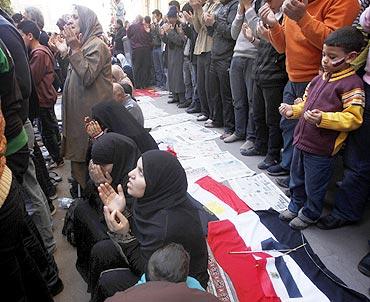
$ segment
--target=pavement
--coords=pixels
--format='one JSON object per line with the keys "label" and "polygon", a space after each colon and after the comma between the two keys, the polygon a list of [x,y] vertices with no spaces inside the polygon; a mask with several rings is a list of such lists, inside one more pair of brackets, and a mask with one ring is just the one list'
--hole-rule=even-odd
{"label": "pavement", "polygon": [[[370,236],[370,206],[364,211],[364,217],[360,223],[334,230],[322,230],[314,226],[310,227],[303,232],[314,251],[329,270],[346,283],[348,287],[365,295],[369,298],[370,278],[360,273],[357,269],[358,263],[364,255],[368,253],[370,249],[368,243]],[[64,291],[54,298],[56,302],[88,302],[91,296],[86,292],[87,286],[75,268],[76,256],[76,250],[66,240],[61,233],[64,221],[65,211],[58,207],[57,212],[53,218],[54,224],[54,233],[57,243],[57,249],[54,255],[60,271],[60,276],[64,283]],[[263,157],[245,157],[240,154],[239,149],[243,142],[238,142],[227,144],[216,138],[216,142],[222,150],[228,151],[236,157],[241,160],[250,168],[258,173],[263,172],[257,168],[258,163],[263,160]],[[70,197],[69,190],[69,186],[67,180],[70,175],[70,163],[66,160],[66,165],[56,170],[63,178],[63,182],[58,185],[58,193],[59,197]],[[334,178],[327,195],[327,200],[326,211],[328,211],[332,205],[335,186],[335,181],[341,179],[342,175],[341,162],[339,158]],[[155,105],[171,114],[182,113],[184,109],[178,109],[175,104],[167,104],[168,96],[163,96],[155,99]],[[56,111],[60,111],[60,101],[57,106]],[[223,129],[215,129],[221,134]],[[58,202],[54,201],[55,206],[58,206]]]}

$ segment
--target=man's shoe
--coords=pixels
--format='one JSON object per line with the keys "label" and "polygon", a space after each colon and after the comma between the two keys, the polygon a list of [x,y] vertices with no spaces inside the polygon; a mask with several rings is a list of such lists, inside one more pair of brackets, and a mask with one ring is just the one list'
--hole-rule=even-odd
{"label": "man's shoe", "polygon": [[216,123],[212,121],[213,122],[207,123],[206,124],[205,122],[204,127],[209,128],[219,128],[223,126],[221,125]]}
{"label": "man's shoe", "polygon": [[168,101],[166,102],[169,104],[177,103],[180,101],[177,99],[173,98]]}
{"label": "man's shoe", "polygon": [[368,253],[360,262],[358,265],[358,267],[359,271],[365,275],[370,277],[370,253]]}
{"label": "man's shoe", "polygon": [[197,121],[201,122],[209,120],[208,119],[208,117],[204,115],[201,115],[197,117]]}
{"label": "man's shoe", "polygon": [[277,178],[275,181],[277,185],[285,189],[288,189],[289,187],[289,177],[285,177],[287,178]]}
{"label": "man's shoe", "polygon": [[317,222],[317,227],[321,229],[325,229],[326,230],[339,228],[348,225],[353,224],[356,222],[341,219],[333,216],[332,215],[328,215],[319,219],[318,224]]}
{"label": "man's shoe", "polygon": [[292,212],[288,209],[284,211],[279,214],[279,218],[280,220],[289,222],[298,216],[298,214]]}
{"label": "man's shoe", "polygon": [[64,287],[62,280],[59,277],[57,281],[54,285],[53,284],[50,288],[49,286],[49,291],[50,293],[53,297],[57,295],[63,291]]}
{"label": "man's shoe", "polygon": [[245,152],[247,150],[254,148],[254,142],[249,140],[247,140],[240,148],[240,152]]}
{"label": "man's shoe", "polygon": [[290,171],[283,168],[282,168],[280,164],[277,164],[277,165],[269,167],[267,170],[267,173],[272,176],[286,176],[290,174]]}
{"label": "man's shoe", "polygon": [[195,106],[196,107],[189,108],[185,111],[190,114],[196,113],[200,113],[201,112],[200,108],[199,108]]}
{"label": "man's shoe", "polygon": [[311,225],[313,223],[309,223],[302,220],[301,218],[297,217],[290,221],[289,226],[293,229],[297,230],[301,230],[305,229]]}
{"label": "man's shoe", "polygon": [[257,167],[261,170],[265,170],[272,166],[276,165],[277,163],[277,161],[275,160],[273,160],[265,158],[265,160],[263,160],[263,161],[259,163]]}
{"label": "man's shoe", "polygon": [[230,137],[231,136],[233,135],[230,133],[224,132],[226,133],[223,133],[220,137],[221,140],[224,140]]}
{"label": "man's shoe", "polygon": [[224,140],[225,143],[231,143],[242,140],[244,139],[238,136],[234,133],[232,134],[226,138]]}
{"label": "man's shoe", "polygon": [[241,149],[241,154],[244,156],[265,156],[266,154],[266,152],[262,152],[257,150],[258,149],[253,148],[248,150],[242,151]]}
{"label": "man's shoe", "polygon": [[190,106],[191,102],[187,101],[186,102],[180,103],[178,104],[178,108],[188,108]]}

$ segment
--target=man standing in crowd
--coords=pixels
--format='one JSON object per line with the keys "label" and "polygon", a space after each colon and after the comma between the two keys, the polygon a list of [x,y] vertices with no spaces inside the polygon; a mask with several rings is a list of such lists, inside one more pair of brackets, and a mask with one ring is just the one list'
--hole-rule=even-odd
{"label": "man standing in crowd", "polygon": [[211,55],[210,76],[209,80],[210,94],[210,104],[214,111],[210,121],[205,123],[205,127],[213,128],[214,127],[219,127],[223,125],[224,131],[220,138],[223,140],[233,134],[235,129],[235,121],[230,82],[230,78],[229,71],[234,48],[235,42],[231,35],[231,26],[236,16],[238,5],[238,0],[222,0],[222,5],[216,14],[204,14],[205,23],[208,28],[208,33],[214,37]]}
{"label": "man standing in crowd", "polygon": [[210,106],[209,72],[210,71],[211,53],[213,42],[213,38],[208,33],[206,25],[203,18],[203,15],[211,15],[218,11],[221,4],[218,0],[190,0],[189,2],[194,11],[193,22],[194,28],[198,35],[194,50],[194,54],[197,55],[197,83],[198,93],[201,105],[201,115],[196,119],[199,121],[207,121],[213,112],[212,108]]}
{"label": "man standing in crowd", "polygon": [[[319,72],[321,61],[322,46],[326,37],[333,31],[347,25],[351,25],[354,20],[357,16],[359,11],[359,4],[357,0],[332,0],[314,1],[306,0],[302,1],[294,0],[289,0],[284,2],[282,9],[285,16],[281,26],[275,17],[268,3],[262,6],[259,12],[264,24],[269,26],[269,37],[272,44],[279,53],[286,53],[286,67],[289,79],[284,91],[284,102],[291,105],[293,104],[295,100],[303,96],[306,86]],[[282,118],[281,125],[284,143],[284,147],[281,163],[266,169],[271,176],[289,175],[293,152],[293,134],[297,121]],[[277,179],[277,183],[287,189],[289,185],[289,178]]]}
{"label": "man standing in crowd", "polygon": [[114,55],[123,54],[124,54],[124,50],[123,39],[126,35],[126,29],[124,28],[122,20],[118,19],[117,18],[116,25],[116,32],[114,38]]}
{"label": "man standing in crowd", "polygon": [[32,76],[39,102],[39,115],[41,127],[41,134],[45,145],[54,163],[52,164],[56,167],[64,164],[63,159],[60,154],[59,141],[60,143],[60,135],[57,121],[54,110],[54,106],[57,98],[57,94],[53,86],[54,76],[54,58],[50,50],[46,47],[40,44],[38,37],[40,32],[37,26],[34,22],[26,20],[21,22],[18,27],[20,31],[26,46],[28,48],[30,56],[30,67]]}
{"label": "man standing in crowd", "polygon": [[166,89],[166,83],[167,79],[164,70],[164,63],[163,58],[162,41],[160,35],[160,28],[163,26],[164,22],[162,18],[162,13],[157,9],[152,12],[152,19],[153,23],[152,23],[150,32],[152,37],[153,48],[152,52],[153,62],[155,72],[155,76],[156,86],[162,89]]}

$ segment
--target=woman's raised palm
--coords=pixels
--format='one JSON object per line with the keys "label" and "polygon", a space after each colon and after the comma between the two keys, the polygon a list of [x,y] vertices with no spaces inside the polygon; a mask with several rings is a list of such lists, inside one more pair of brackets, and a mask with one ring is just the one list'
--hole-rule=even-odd
{"label": "woman's raised palm", "polygon": [[122,186],[123,185],[118,185],[117,189],[118,193],[114,190],[110,184],[106,183],[105,184],[101,184],[98,188],[100,198],[105,206],[107,206],[110,212],[112,212],[115,210],[121,212],[125,209],[126,203],[126,201]]}

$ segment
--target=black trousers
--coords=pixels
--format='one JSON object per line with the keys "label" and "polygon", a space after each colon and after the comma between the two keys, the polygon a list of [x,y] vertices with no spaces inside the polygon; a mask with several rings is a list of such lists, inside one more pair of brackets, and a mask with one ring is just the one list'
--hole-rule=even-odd
{"label": "black trousers", "polygon": [[48,108],[43,108],[39,107],[39,123],[42,139],[48,151],[54,162],[59,163],[62,159],[60,153],[60,143],[61,139],[57,119],[54,111],[54,107]]}
{"label": "black trousers", "polygon": [[211,59],[211,53],[209,52],[207,53],[203,53],[197,57],[197,89],[201,107],[201,113],[207,117],[210,117],[210,109],[209,102],[210,98],[209,83],[209,74]]}
{"label": "black trousers", "polygon": [[2,298],[6,301],[53,301],[49,293],[48,288],[36,263],[29,253],[28,249],[25,248],[23,240],[25,233],[29,232],[28,225],[24,218],[25,216],[24,203],[22,202],[21,189],[15,180],[13,180],[8,196],[0,210],[0,290]]}
{"label": "black trousers", "polygon": [[51,183],[48,171],[46,167],[46,164],[41,151],[36,141],[35,141],[34,145],[34,149],[32,158],[35,166],[36,177],[44,193],[50,202],[49,197],[55,194],[56,190],[55,186]]}
{"label": "black trousers", "polygon": [[281,134],[280,124],[281,116],[278,109],[283,100],[284,85],[269,87],[262,86],[256,81],[254,81],[253,96],[254,94],[253,103],[253,115],[255,124],[256,134],[255,147],[258,151],[265,152],[267,151],[267,158],[271,160],[275,160],[279,161],[280,157],[280,151],[283,145],[282,132]]}
{"label": "black trousers", "polygon": [[148,47],[142,47],[133,50],[132,53],[133,68],[135,87],[140,89],[145,88],[150,86],[152,65],[151,53],[151,49]]}
{"label": "black trousers", "polygon": [[235,122],[234,109],[231,90],[229,72],[231,60],[224,60],[216,61],[212,60],[211,62],[209,79],[210,99],[210,111],[214,113],[210,117],[214,122],[214,123],[219,125],[223,125],[225,132],[229,133],[233,133],[235,129]]}
{"label": "black trousers", "polygon": [[22,147],[22,148],[15,153],[6,157],[7,163],[7,165],[12,172],[14,177],[16,178],[19,184],[23,184],[23,178],[28,168],[29,161],[29,157],[30,155],[27,143]]}

